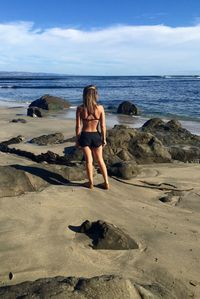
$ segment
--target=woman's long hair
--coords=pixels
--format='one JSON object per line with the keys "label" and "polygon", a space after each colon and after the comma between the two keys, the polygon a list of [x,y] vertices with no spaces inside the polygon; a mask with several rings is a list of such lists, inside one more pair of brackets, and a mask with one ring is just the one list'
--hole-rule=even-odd
{"label": "woman's long hair", "polygon": [[95,110],[97,106],[97,102],[98,94],[96,86],[92,85],[88,85],[90,86],[86,86],[83,91],[83,105],[86,110],[88,115],[93,114],[93,115],[95,114]]}

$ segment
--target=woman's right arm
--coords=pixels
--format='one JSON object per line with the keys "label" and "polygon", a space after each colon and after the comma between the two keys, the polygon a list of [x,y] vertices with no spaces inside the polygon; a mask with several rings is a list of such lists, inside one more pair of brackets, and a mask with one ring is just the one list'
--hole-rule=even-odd
{"label": "woman's right arm", "polygon": [[77,147],[79,145],[78,142],[79,137],[81,132],[81,121],[80,112],[80,108],[78,105],[76,112],[76,143]]}
{"label": "woman's right arm", "polygon": [[105,112],[103,106],[101,106],[101,111],[102,109],[101,113],[100,122],[101,130],[102,138],[103,146],[107,145],[106,144],[106,127],[105,116]]}

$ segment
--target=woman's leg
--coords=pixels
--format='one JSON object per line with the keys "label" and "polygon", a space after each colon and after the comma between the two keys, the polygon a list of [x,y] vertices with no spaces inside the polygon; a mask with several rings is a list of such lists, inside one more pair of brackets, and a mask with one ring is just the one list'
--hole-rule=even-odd
{"label": "woman's leg", "polygon": [[89,181],[90,187],[92,187],[93,183],[93,160],[92,153],[91,149],[87,146],[82,148],[84,149],[83,150],[86,162],[86,169]]}
{"label": "woman's leg", "polygon": [[101,171],[102,175],[104,179],[105,185],[105,187],[109,187],[107,170],[103,157],[103,153],[102,146],[98,146],[100,147],[94,148],[92,150],[94,157],[97,161]]}

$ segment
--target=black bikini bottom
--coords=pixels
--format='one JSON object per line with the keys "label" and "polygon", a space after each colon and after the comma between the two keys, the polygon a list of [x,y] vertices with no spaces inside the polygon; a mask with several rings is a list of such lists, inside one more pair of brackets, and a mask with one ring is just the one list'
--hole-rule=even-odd
{"label": "black bikini bottom", "polygon": [[82,131],[78,141],[80,146],[82,147],[89,146],[91,148],[96,148],[102,145],[102,137],[100,133],[98,132],[86,132]]}

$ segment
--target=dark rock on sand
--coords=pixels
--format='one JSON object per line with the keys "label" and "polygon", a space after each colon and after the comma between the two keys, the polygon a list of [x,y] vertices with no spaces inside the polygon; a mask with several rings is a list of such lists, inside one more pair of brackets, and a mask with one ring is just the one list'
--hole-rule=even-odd
{"label": "dark rock on sand", "polygon": [[169,147],[169,151],[172,157],[172,159],[177,160],[184,162],[196,163],[200,163],[200,147],[188,146],[183,146],[179,145],[181,146],[173,146]]}
{"label": "dark rock on sand", "polygon": [[107,145],[104,151],[104,157],[108,164],[111,164],[112,158],[116,160],[116,155],[120,161],[115,162],[119,162],[123,160],[127,161],[129,160],[133,160],[140,164],[152,163],[155,162],[162,163],[171,162],[171,156],[169,152],[166,147],[162,144],[163,143],[150,133],[142,132],[136,129],[128,128],[124,126],[117,125],[112,129],[107,131]]}
{"label": "dark rock on sand", "polygon": [[26,173],[22,170],[19,170],[14,168],[10,166],[0,166],[0,197],[4,197],[15,196],[22,194],[26,192],[32,192],[38,190],[43,187],[47,185],[45,181],[39,180],[35,182],[35,186],[32,185],[30,180]]}
{"label": "dark rock on sand", "polygon": [[51,164],[68,165],[70,164],[70,161],[65,156],[61,156],[51,151],[47,151],[46,153],[42,153],[38,155],[35,154],[28,151],[18,149],[14,148],[10,148],[6,143],[0,143],[0,150],[1,152],[14,154],[30,159],[35,162],[41,163],[42,162],[46,162]]}
{"label": "dark rock on sand", "polygon": [[79,148],[75,146],[68,146],[70,147],[66,147],[64,151],[65,152],[65,156],[68,161],[77,161],[79,162],[84,160],[84,156],[83,151]]}
{"label": "dark rock on sand", "polygon": [[140,170],[139,166],[137,165],[135,161],[123,161],[121,162],[115,163],[111,165],[108,165],[108,171],[109,175],[119,177],[125,179],[130,179],[137,176],[139,174]]}
{"label": "dark rock on sand", "polygon": [[132,103],[128,101],[123,101],[125,102],[120,103],[119,107],[118,105],[117,113],[121,114],[134,115],[138,115],[138,110],[136,106]]}
{"label": "dark rock on sand", "polygon": [[29,107],[27,110],[27,116],[36,117],[44,117],[47,113],[46,111],[37,107]]}
{"label": "dark rock on sand", "polygon": [[56,111],[66,109],[64,108],[69,108],[70,106],[69,102],[59,97],[52,96],[47,94],[48,95],[44,95],[40,98],[32,102],[29,106],[30,107],[36,107],[40,108],[44,110]]}
{"label": "dark rock on sand", "polygon": [[186,129],[181,127],[181,123],[176,120],[172,120],[165,122],[159,118],[155,118],[147,121],[142,127],[142,132],[150,132],[160,140],[161,140],[163,144],[167,147],[172,157],[172,159],[181,161],[186,162],[198,162],[199,164],[200,158],[200,136],[195,135],[190,132]]}
{"label": "dark rock on sand", "polygon": [[186,129],[182,127],[180,122],[176,120],[171,120],[167,122],[165,122],[162,120],[158,118],[154,118],[147,121],[142,127],[142,131],[151,133],[159,139],[166,146],[183,145],[200,147],[200,136],[195,135],[190,132]]}
{"label": "dark rock on sand", "polygon": [[17,119],[13,119],[9,122],[16,123],[26,123],[28,122],[24,119],[19,118]]}
{"label": "dark rock on sand", "polygon": [[137,244],[130,236],[126,234],[120,229],[112,224],[99,220],[95,222],[91,222],[87,220],[81,225],[80,230],[80,232],[84,233],[88,236],[93,240],[93,248],[96,249],[117,250],[139,249]]}
{"label": "dark rock on sand", "polygon": [[[133,299],[146,299],[153,298],[157,299],[161,298],[168,299],[170,298],[166,293],[163,287],[155,284],[152,288],[152,291],[138,284],[134,284],[130,279],[112,275],[106,275],[89,278],[65,277],[60,276],[48,278],[44,278],[33,281],[28,281],[15,285],[0,287],[0,297],[4,299],[20,298],[27,299],[33,298],[35,299],[39,299],[43,298],[48,299],[52,298],[59,299]],[[184,299],[187,297],[180,297]],[[162,294],[165,294],[163,298]]]}
{"label": "dark rock on sand", "polygon": [[63,143],[64,139],[64,135],[61,133],[53,133],[55,134],[44,135],[34,138],[30,140],[30,143],[34,143],[38,145],[45,145],[54,144]]}
{"label": "dark rock on sand", "polygon": [[22,142],[23,140],[24,142],[25,137],[21,135],[16,136],[18,137],[14,137],[8,140],[4,141],[1,142],[0,145],[4,145],[7,146],[13,144],[18,144]]}
{"label": "dark rock on sand", "polygon": [[33,165],[26,166],[20,165],[0,166],[0,197],[5,197],[16,196],[28,192],[40,191],[46,187],[50,184],[57,185],[67,185],[71,184],[71,181],[78,181],[86,179],[87,176],[85,166],[83,165],[64,166],[58,165],[33,164]]}

